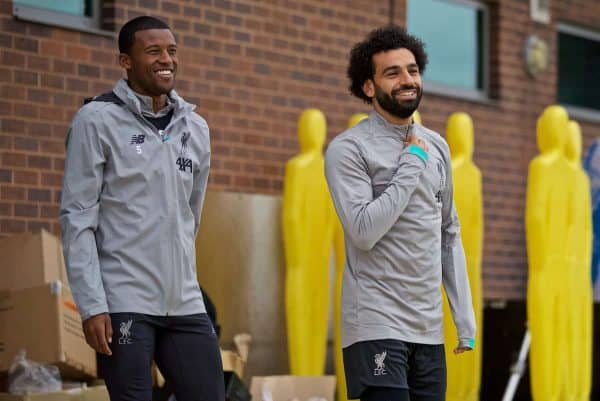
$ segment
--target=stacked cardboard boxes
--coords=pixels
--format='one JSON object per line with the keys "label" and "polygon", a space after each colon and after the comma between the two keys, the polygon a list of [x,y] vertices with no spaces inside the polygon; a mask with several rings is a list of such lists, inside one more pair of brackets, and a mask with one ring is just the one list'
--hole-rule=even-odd
{"label": "stacked cardboard boxes", "polygon": [[39,362],[58,365],[63,378],[75,380],[89,379],[96,376],[96,366],[95,353],[86,343],[82,331],[80,317],[67,284],[62,248],[59,239],[44,230],[33,234],[28,233],[0,240],[0,328],[0,371],[7,371],[19,349],[26,349],[26,358]]}

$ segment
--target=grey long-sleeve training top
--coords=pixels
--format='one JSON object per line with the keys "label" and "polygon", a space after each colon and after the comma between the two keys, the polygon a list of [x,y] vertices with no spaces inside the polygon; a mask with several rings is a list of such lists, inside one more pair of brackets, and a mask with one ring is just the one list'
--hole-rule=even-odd
{"label": "grey long-sleeve training top", "polygon": [[196,276],[195,241],[209,172],[210,156],[209,130],[205,120],[193,111],[195,106],[187,103],[173,91],[168,95],[174,116],[162,133],[142,116],[152,114],[151,102],[135,94],[124,80],[120,80],[113,89],[114,95],[105,96],[82,107],[73,119],[68,132],[66,161],[60,213],[64,250],[70,286],[83,319],[100,313],[133,312],[154,315],[186,315],[206,312]]}
{"label": "grey long-sleeve training top", "polygon": [[[342,345],[346,347],[360,341],[383,339],[394,339],[423,344],[440,344],[444,343],[441,289],[442,282],[446,290],[461,346],[474,346],[475,323],[464,253],[459,232],[459,224],[453,203],[451,168],[448,145],[440,135],[420,125],[404,126],[390,124],[374,110],[368,118],[336,137],[328,146],[325,164],[328,185],[345,233],[346,263],[343,278],[342,305]],[[405,148],[403,142],[410,128],[427,143],[430,150],[426,153],[414,145]]]}

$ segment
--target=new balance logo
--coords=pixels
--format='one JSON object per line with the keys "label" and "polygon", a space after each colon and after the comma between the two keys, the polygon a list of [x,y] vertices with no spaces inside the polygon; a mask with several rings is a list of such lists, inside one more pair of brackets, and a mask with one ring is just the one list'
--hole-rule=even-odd
{"label": "new balance logo", "polygon": [[130,144],[135,145],[137,154],[142,154],[142,149],[141,145],[143,144],[145,139],[145,135],[143,134],[135,135],[134,133],[131,138]]}
{"label": "new balance logo", "polygon": [[383,351],[382,353],[374,355],[374,359],[376,366],[374,370],[374,376],[379,376],[388,374],[387,373],[385,366],[384,361],[387,355],[387,351]]}
{"label": "new balance logo", "polygon": [[118,343],[122,345],[127,344],[131,344],[132,342],[131,337],[130,339],[131,333],[132,319],[131,319],[126,322],[121,322],[120,327],[121,336],[118,340]]}
{"label": "new balance logo", "polygon": [[140,145],[144,143],[145,138],[145,134],[135,135],[136,134],[132,135],[130,144]]}
{"label": "new balance logo", "polygon": [[191,174],[193,168],[192,164],[192,160],[183,157],[179,157],[176,161],[177,167],[178,165],[179,170],[185,172],[189,167],[189,171]]}

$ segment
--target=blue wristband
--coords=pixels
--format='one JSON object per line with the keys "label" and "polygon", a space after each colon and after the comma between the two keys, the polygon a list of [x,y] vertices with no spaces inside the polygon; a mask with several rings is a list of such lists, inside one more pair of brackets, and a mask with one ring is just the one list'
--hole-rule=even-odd
{"label": "blue wristband", "polygon": [[409,145],[408,150],[409,152],[418,156],[424,161],[426,162],[428,159],[428,154],[420,147],[414,144],[410,144],[412,145]]}

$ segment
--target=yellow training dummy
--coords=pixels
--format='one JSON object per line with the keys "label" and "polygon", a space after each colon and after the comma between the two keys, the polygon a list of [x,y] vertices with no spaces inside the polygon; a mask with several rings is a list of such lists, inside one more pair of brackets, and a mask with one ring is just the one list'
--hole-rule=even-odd
{"label": "yellow training dummy", "polygon": [[574,184],[572,170],[564,155],[563,149],[567,137],[568,123],[568,115],[564,108],[554,105],[546,108],[537,122],[537,142],[540,154],[533,159],[529,166],[525,215],[527,248],[529,267],[527,298],[527,312],[529,329],[531,334],[530,367],[530,376],[532,397],[534,401],[558,401],[563,381],[566,372],[562,369],[566,360],[566,306],[562,299],[563,286],[569,265],[568,261],[567,236],[572,209],[570,203],[573,198]]}
{"label": "yellow training dummy", "polygon": [[326,352],[329,295],[329,264],[333,240],[334,218],[335,214],[324,175],[324,164],[323,147],[326,135],[326,122],[323,113],[315,109],[308,109],[301,114],[298,126],[300,153],[287,162],[285,170],[283,204],[283,231],[286,265],[286,278],[285,289],[289,363],[292,375],[323,375]]}
{"label": "yellow training dummy", "polygon": [[565,364],[568,376],[563,390],[564,400],[583,401],[590,401],[591,386],[593,343],[593,304],[591,274],[592,242],[592,218],[590,184],[588,177],[581,165],[581,152],[582,144],[581,131],[578,123],[574,121],[568,121],[568,136],[565,148],[565,155],[572,169],[573,179],[575,186],[574,201],[572,205],[572,224],[569,236],[569,276],[567,294],[564,300],[570,313],[568,321],[568,331],[567,336],[568,346],[566,351],[569,361]]}
{"label": "yellow training dummy", "polygon": [[[451,115],[447,123],[447,141],[451,152],[454,193],[454,199],[461,228],[461,237],[465,252],[473,305],[476,319],[476,346],[473,351],[458,356],[446,351],[447,371],[447,386],[446,397],[447,401],[478,401],[481,378],[481,358],[482,316],[483,310],[481,268],[483,241],[483,215],[481,173],[473,161],[474,139],[473,124],[469,114],[459,112]],[[451,314],[446,297],[444,295],[444,329],[446,350],[451,350],[458,341]]]}

